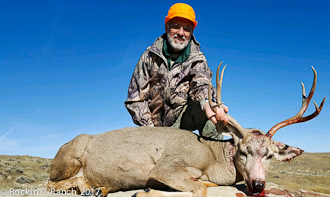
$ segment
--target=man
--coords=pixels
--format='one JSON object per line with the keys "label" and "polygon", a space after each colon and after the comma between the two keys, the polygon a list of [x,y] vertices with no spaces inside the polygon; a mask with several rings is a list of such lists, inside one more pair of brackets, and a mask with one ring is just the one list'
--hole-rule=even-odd
{"label": "man", "polygon": [[[218,121],[223,121],[226,125],[229,119],[223,114],[228,112],[228,108],[225,105],[224,110],[217,108],[216,114],[211,110],[208,101],[208,84],[212,74],[204,55],[200,50],[200,45],[196,40],[193,34],[194,29],[198,23],[195,19],[195,13],[192,7],[183,3],[176,3],[169,9],[168,14],[165,18],[165,29],[166,33],[161,36],[150,46],[146,50],[141,57],[135,68],[129,87],[128,94],[128,98],[125,105],[132,117],[135,124],[142,126],[170,126],[190,130],[199,130],[200,135],[216,139],[221,139],[221,135],[216,132],[215,125]],[[214,91],[214,87],[212,87],[213,93],[213,98],[215,98]]]}

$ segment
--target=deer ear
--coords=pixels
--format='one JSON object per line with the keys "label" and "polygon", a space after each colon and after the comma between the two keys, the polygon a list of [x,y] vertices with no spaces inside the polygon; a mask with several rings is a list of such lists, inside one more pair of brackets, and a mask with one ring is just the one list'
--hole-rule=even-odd
{"label": "deer ear", "polygon": [[277,160],[285,162],[292,161],[290,160],[294,158],[297,156],[301,155],[304,151],[298,148],[289,146],[283,143],[272,140],[271,139],[271,143],[272,149]]}
{"label": "deer ear", "polygon": [[236,145],[240,142],[238,141],[243,138],[243,137],[237,129],[237,128],[229,124],[226,125],[225,126],[223,122],[219,122],[216,124],[216,128],[218,132],[219,133],[224,136],[231,137],[233,138],[235,146]]}
{"label": "deer ear", "polygon": [[243,138],[242,134],[239,131],[236,127],[230,124],[225,125],[223,122],[219,121],[216,125],[216,128],[217,132],[225,136],[232,137],[230,136],[235,135],[239,138]]}

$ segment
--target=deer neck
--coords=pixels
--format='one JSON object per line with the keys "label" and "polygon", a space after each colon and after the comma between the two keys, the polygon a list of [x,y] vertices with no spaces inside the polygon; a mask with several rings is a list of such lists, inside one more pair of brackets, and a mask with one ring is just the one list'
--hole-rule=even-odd
{"label": "deer neck", "polygon": [[236,183],[240,178],[241,177],[237,171],[234,162],[234,158],[236,154],[236,148],[232,140],[221,141],[207,140],[206,142],[212,151],[215,158],[215,162],[206,170],[210,180],[211,181],[217,184],[221,185],[228,184],[230,185]]}

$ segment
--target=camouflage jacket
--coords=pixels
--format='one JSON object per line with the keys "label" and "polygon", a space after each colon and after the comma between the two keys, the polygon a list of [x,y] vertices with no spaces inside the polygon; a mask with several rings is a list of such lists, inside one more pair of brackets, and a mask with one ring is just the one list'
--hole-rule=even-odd
{"label": "camouflage jacket", "polygon": [[174,64],[170,71],[168,69],[167,60],[162,52],[163,42],[166,38],[165,34],[155,40],[153,44],[147,48],[140,58],[134,71],[129,87],[128,94],[128,98],[125,102],[125,106],[131,115],[135,124],[143,126],[147,126],[151,125],[158,126],[170,126],[174,124],[181,112],[185,104],[190,100],[194,102],[201,102],[202,107],[205,102],[208,92],[208,84],[212,74],[204,55],[200,50],[200,45],[192,35],[190,55],[187,60],[181,63]]}

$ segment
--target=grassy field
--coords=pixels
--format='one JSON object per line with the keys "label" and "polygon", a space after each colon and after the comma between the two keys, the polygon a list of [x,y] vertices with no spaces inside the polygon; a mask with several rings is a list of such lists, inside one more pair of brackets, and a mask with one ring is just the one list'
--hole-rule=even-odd
{"label": "grassy field", "polygon": [[50,166],[52,160],[50,159],[41,158],[28,156],[14,156],[0,155],[0,176],[1,188],[10,189],[8,188],[21,189],[26,188],[45,187],[49,178]]}
{"label": "grassy field", "polygon": [[274,159],[272,162],[267,174],[267,182],[275,183],[279,185],[302,189],[307,191],[311,191],[323,193],[330,194],[330,153],[303,153],[302,155],[294,159],[290,162],[279,162]]}
{"label": "grassy field", "polygon": [[[290,162],[279,162],[274,159],[272,162],[267,174],[267,182],[271,182],[282,186],[302,189],[308,191],[330,194],[330,153],[304,153],[304,154],[296,158]],[[39,188],[46,187],[49,178],[50,166],[52,160],[43,158],[27,156],[12,156],[0,155],[0,178],[1,188],[9,189],[10,188],[20,189],[29,188]]]}

